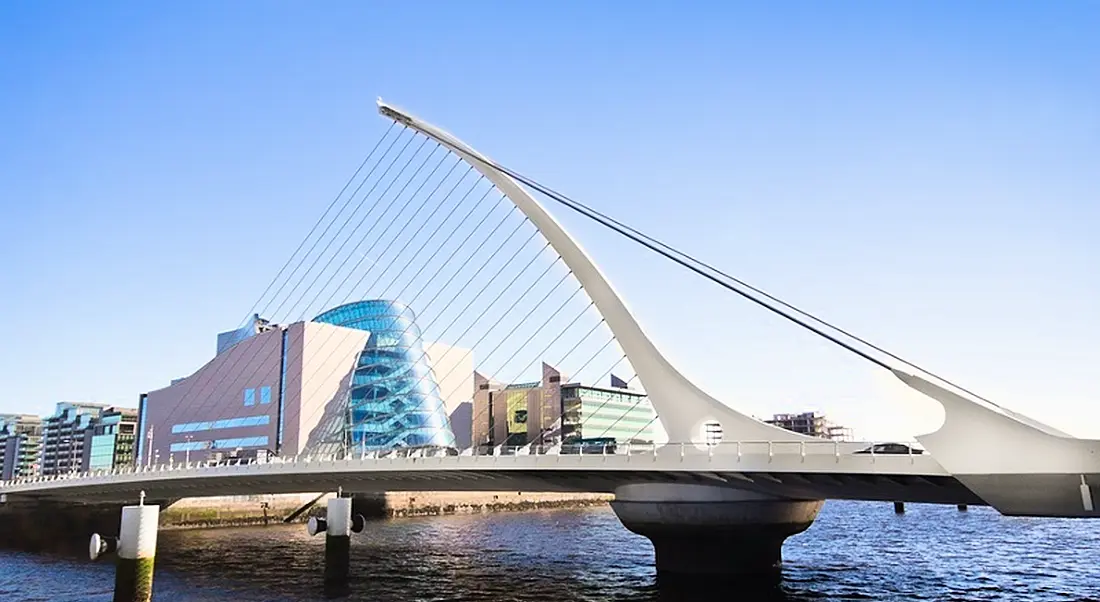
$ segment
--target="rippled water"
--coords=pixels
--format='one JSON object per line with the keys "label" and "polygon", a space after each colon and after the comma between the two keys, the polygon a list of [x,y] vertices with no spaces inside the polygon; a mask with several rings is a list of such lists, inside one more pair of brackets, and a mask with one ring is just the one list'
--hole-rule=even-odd
{"label": "rippled water", "polygon": [[[787,540],[783,584],[778,590],[738,587],[734,584],[701,584],[690,589],[656,583],[651,547],[645,539],[627,532],[608,508],[394,520],[368,524],[366,531],[353,537],[352,600],[387,601],[549,601],[810,600],[1100,600],[1100,521],[1007,518],[983,507],[960,513],[953,507],[910,505],[906,514],[897,517],[889,503],[828,502],[811,530]],[[323,538],[309,538],[301,526],[164,532],[159,540],[154,599],[159,602],[233,600],[240,602],[321,600]],[[114,566],[76,559],[0,552],[0,601],[110,601]]]}

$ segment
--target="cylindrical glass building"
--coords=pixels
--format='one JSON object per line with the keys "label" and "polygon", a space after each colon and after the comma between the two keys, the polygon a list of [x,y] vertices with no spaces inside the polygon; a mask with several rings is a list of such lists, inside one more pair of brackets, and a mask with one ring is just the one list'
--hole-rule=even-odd
{"label": "cylindrical glass building", "polygon": [[359,355],[349,391],[345,433],[350,450],[362,451],[427,446],[455,447],[455,439],[438,386],[433,376],[412,311],[400,302],[382,300],[366,300],[343,305],[320,314],[312,321],[370,332],[366,346]]}

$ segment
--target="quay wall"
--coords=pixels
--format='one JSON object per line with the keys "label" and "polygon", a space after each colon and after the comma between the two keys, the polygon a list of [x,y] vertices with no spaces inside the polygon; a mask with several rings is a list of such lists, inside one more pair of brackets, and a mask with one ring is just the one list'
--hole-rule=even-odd
{"label": "quay wall", "polygon": [[[355,494],[352,511],[369,519],[524,511],[545,509],[586,507],[606,504],[614,498],[611,494],[570,493],[489,492],[389,492],[376,494]],[[293,522],[305,522],[309,517],[323,513],[326,501],[331,495],[308,494],[292,494],[196,498],[181,499],[161,512],[161,529],[173,529],[278,524],[304,505],[315,499],[316,504],[295,518]]]}
{"label": "quay wall", "polygon": [[[33,552],[47,552],[85,555],[91,533],[113,536],[119,532],[121,504],[64,504],[47,501],[0,504],[0,547]],[[579,493],[483,492],[389,492],[376,494],[356,494],[353,498],[353,512],[373,520],[410,517],[524,511],[607,505],[614,497],[609,494]],[[305,522],[309,517],[323,514],[329,494],[293,494],[191,498],[176,500],[146,500],[162,507],[159,529],[186,529],[283,524],[285,519],[301,509],[291,522]],[[314,505],[302,509],[315,499]]]}

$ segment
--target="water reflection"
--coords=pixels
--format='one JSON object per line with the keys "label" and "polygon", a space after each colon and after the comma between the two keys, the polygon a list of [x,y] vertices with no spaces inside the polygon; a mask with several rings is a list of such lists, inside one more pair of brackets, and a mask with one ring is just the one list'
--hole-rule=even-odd
{"label": "water reflection", "polygon": [[[690,580],[657,580],[649,542],[623,529],[609,509],[413,519],[370,523],[364,533],[353,536],[351,590],[345,600],[394,601],[562,602],[567,600],[661,602],[692,600],[779,601],[952,599],[957,600],[1013,599],[1043,601],[1089,599],[1100,587],[1092,556],[1100,543],[1100,521],[1009,519],[983,508],[960,514],[951,507],[913,506],[905,516],[895,516],[888,504],[828,503],[812,529],[787,541],[782,585]],[[323,538],[310,538],[301,526],[260,529],[233,529],[161,533],[155,599],[159,602],[233,600],[238,602],[322,600]],[[78,559],[0,553],[0,600],[109,600],[113,569],[109,564],[91,564]]]}

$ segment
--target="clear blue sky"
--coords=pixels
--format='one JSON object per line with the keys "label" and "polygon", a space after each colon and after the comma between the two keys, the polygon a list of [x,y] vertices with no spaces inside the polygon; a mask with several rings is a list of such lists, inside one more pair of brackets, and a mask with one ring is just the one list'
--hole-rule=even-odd
{"label": "clear blue sky", "polygon": [[[0,327],[0,411],[48,412],[58,400],[94,400],[135,406],[138,394],[192,371],[211,355],[216,331],[234,328],[387,124],[373,112],[379,95],[445,126],[502,161],[1015,408],[1078,434],[1100,434],[1100,71],[1100,4],[1093,2],[580,3],[214,2],[145,3],[9,2],[0,7]],[[870,438],[916,434],[934,416],[884,374],[713,286],[571,217],[564,217],[669,356],[708,391],[749,413],[822,409]]]}

